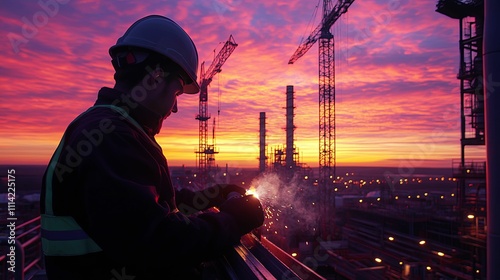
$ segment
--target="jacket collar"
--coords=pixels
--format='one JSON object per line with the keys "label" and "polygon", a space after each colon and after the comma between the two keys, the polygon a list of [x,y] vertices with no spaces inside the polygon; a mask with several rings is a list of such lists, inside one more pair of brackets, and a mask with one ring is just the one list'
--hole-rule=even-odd
{"label": "jacket collar", "polygon": [[99,90],[97,101],[96,99],[95,105],[112,105],[120,107],[126,111],[135,121],[139,123],[146,133],[152,138],[160,132],[163,121],[163,117],[161,115],[157,114],[136,102],[130,98],[130,96],[123,92],[108,87],[104,87]]}

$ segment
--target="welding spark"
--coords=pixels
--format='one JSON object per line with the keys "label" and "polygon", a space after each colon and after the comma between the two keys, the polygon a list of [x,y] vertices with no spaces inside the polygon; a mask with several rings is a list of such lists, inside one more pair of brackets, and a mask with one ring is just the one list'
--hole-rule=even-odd
{"label": "welding spark", "polygon": [[246,195],[252,195],[258,199],[259,199],[259,194],[257,193],[257,189],[255,187],[251,186],[246,192]]}

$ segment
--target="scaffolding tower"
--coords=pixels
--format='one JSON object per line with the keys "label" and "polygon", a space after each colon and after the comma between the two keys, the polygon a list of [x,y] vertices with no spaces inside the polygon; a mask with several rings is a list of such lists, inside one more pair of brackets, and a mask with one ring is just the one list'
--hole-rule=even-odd
{"label": "scaffolding tower", "polygon": [[485,89],[483,85],[483,41],[484,13],[483,0],[438,0],[436,11],[459,21],[459,48],[460,62],[457,77],[460,81],[460,90],[461,158],[453,161],[453,175],[458,179],[457,190],[457,206],[458,220],[462,225],[462,241],[470,245],[471,252],[472,279],[485,277],[486,249],[486,161],[470,160],[467,147],[476,147],[485,146],[485,126],[484,103]]}

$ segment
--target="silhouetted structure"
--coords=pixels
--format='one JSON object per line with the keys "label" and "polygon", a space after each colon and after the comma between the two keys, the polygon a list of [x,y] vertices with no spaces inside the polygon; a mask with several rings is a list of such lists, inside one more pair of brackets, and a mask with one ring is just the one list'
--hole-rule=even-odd
{"label": "silhouetted structure", "polygon": [[486,274],[486,234],[487,220],[486,189],[486,162],[469,160],[469,154],[468,147],[485,146],[485,112],[484,108],[485,102],[485,89],[483,81],[483,42],[484,20],[484,6],[482,0],[463,1],[453,0],[438,0],[436,11],[459,21],[459,48],[460,62],[457,77],[460,81],[460,96],[461,104],[460,108],[461,134],[460,144],[461,148],[461,160],[453,162],[453,175],[458,178],[457,199],[457,219],[461,226],[461,239],[470,246],[471,254],[472,278],[479,277],[484,278]]}
{"label": "silhouetted structure", "polygon": [[335,199],[332,199],[334,181],[336,177],[336,154],[335,85],[335,66],[334,43],[334,37],[330,30],[333,25],[348,9],[355,0],[338,0],[334,6],[331,0],[324,0],[322,21],[303,43],[301,44],[289,60],[288,64],[292,64],[305,54],[318,40],[319,42],[319,185],[319,189],[321,220],[321,224],[320,231],[324,238],[327,236],[333,224],[330,219],[331,215],[331,211],[334,207]]}
{"label": "silhouetted structure", "polygon": [[231,34],[230,36],[209,67],[205,72],[204,62],[201,64],[199,106],[199,113],[195,119],[199,120],[199,141],[198,150],[196,151],[198,172],[198,179],[202,185],[209,183],[207,181],[213,168],[215,165],[215,156],[218,152],[215,146],[215,135],[213,135],[214,139],[212,144],[208,144],[208,121],[211,117],[208,113],[208,88],[214,76],[222,71],[221,68],[237,46],[238,46]]}
{"label": "silhouetted structure", "polygon": [[259,172],[263,173],[266,169],[267,161],[266,150],[267,146],[266,141],[266,113],[264,112],[260,112],[259,119]]}

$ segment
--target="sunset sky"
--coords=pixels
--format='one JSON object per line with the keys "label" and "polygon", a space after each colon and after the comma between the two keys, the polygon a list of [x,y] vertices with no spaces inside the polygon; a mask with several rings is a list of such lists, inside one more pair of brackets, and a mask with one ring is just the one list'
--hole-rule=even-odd
{"label": "sunset sky", "polygon": [[[172,18],[188,32],[197,46],[200,59],[208,65],[230,35],[234,36],[238,46],[209,86],[209,112],[216,121],[216,145],[220,152],[215,158],[218,166],[257,167],[259,152],[259,112],[266,112],[268,149],[285,144],[285,93],[287,84],[295,87],[295,138],[302,162],[312,167],[318,166],[318,49],[316,45],[293,65],[286,64],[302,40],[319,24],[321,9],[313,16],[318,1],[280,0],[137,1],[45,0],[2,0],[0,4],[0,75],[1,82],[0,105],[0,164],[47,164],[66,127],[76,116],[94,103],[97,92],[102,86],[113,86],[113,73],[108,50],[135,20],[149,14],[159,14]],[[435,12],[436,1],[383,0],[356,0],[345,15],[332,27],[336,44],[337,165],[341,166],[450,167],[452,159],[460,158],[459,95],[459,82],[456,78],[458,67],[458,21]],[[166,119],[158,138],[170,165],[195,166],[198,140],[198,97],[193,95],[182,95],[178,101],[179,112]]]}

